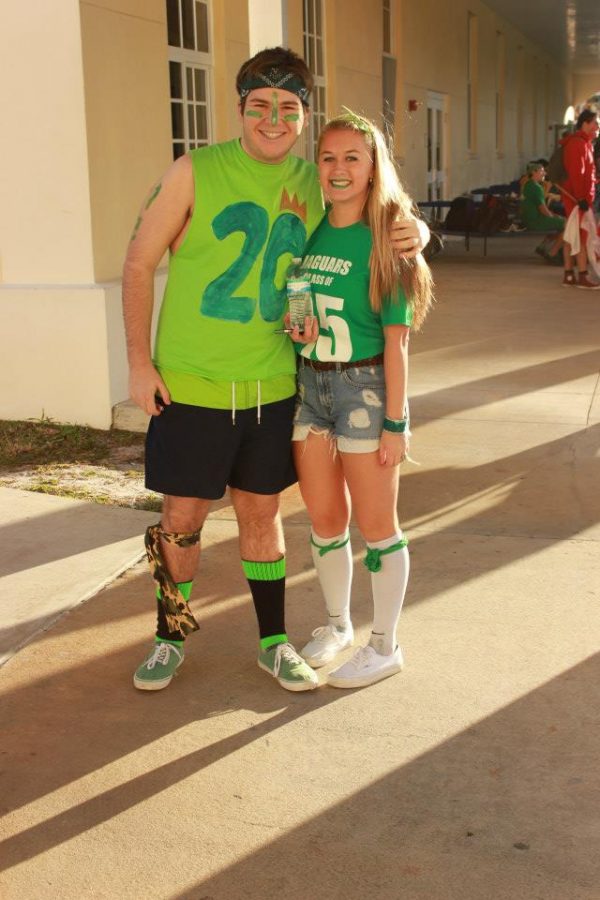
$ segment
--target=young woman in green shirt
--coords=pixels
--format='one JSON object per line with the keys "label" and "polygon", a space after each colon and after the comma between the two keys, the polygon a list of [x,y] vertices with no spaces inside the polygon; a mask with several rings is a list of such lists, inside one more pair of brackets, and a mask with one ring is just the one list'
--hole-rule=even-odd
{"label": "young woman in green shirt", "polygon": [[293,434],[294,457],[301,491],[311,520],[313,557],[327,607],[328,623],[316,629],[301,654],[313,668],[324,665],[353,643],[350,604],[352,569],[349,529],[351,507],[367,548],[365,563],[370,571],[374,606],[374,622],[369,642],[326,678],[330,685],[346,689],[371,684],[402,669],[402,654],[396,640],[396,629],[408,579],[409,555],[397,516],[399,465],[407,458],[410,436],[407,397],[408,347],[410,327],[419,328],[431,303],[432,283],[429,269],[420,255],[410,260],[400,259],[392,252],[387,235],[394,217],[409,218],[413,203],[402,188],[381,132],[368,120],[349,112],[330,121],[322,131],[318,146],[319,177],[329,207],[325,218],[307,245],[302,266],[312,286],[318,328],[307,328],[303,337],[295,328],[292,335],[299,353],[299,395]]}

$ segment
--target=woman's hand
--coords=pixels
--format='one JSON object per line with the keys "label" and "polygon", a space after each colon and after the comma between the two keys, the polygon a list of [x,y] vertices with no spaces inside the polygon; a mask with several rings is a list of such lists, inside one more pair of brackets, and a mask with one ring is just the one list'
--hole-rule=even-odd
{"label": "woman's hand", "polygon": [[[319,334],[319,323],[317,318],[313,316],[305,316],[304,331],[300,332],[298,324],[288,332],[290,337],[294,342],[305,344],[315,343]],[[288,311],[284,318],[284,326],[287,330],[291,328],[290,321],[290,315]]]}
{"label": "woman's hand", "polygon": [[409,445],[409,439],[406,433],[394,433],[383,430],[380,438],[379,459],[381,465],[392,467],[400,464],[405,461],[408,453]]}

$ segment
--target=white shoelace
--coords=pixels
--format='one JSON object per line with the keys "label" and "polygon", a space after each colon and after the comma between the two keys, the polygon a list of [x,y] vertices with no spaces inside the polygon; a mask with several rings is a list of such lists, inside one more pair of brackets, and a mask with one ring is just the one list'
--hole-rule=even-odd
{"label": "white shoelace", "polygon": [[173,650],[180,658],[178,650],[173,645],[165,643],[158,643],[150,658],[148,660],[145,667],[149,670],[153,669],[157,664],[162,665],[166,665],[170,659],[170,655]]}
{"label": "white shoelace", "polygon": [[377,653],[372,646],[368,645],[367,646],[358,648],[358,649],[347,664],[352,666],[357,669],[367,666],[372,662],[372,656]]}
{"label": "white shoelace", "polygon": [[291,663],[304,663],[302,659],[294,649],[290,643],[282,643],[277,645],[276,644],[273,672],[274,676],[277,677],[281,667],[281,662],[284,659]]}
{"label": "white shoelace", "polygon": [[337,629],[332,625],[327,625],[321,626],[313,630],[312,637],[319,643],[326,643],[330,639],[338,634]]}

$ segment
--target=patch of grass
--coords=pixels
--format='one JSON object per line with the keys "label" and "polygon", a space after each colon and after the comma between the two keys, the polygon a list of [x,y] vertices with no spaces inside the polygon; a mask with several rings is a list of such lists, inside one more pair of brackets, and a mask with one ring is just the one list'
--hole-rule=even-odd
{"label": "patch of grass", "polygon": [[44,465],[55,463],[101,463],[108,460],[113,449],[127,446],[142,446],[144,442],[144,434],[117,430],[106,431],[77,425],[55,423],[43,416],[40,420],[16,421],[0,421],[0,470],[14,469],[21,466]]}

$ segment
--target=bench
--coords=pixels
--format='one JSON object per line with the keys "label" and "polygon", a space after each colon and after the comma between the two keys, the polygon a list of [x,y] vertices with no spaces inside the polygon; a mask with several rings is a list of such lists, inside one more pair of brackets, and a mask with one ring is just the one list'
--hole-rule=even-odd
{"label": "bench", "polygon": [[[450,208],[452,202],[443,200],[417,202],[419,210],[431,210],[430,223],[434,232],[443,237],[455,237],[464,238],[466,251],[470,251],[470,241],[472,237],[483,239],[483,255],[487,257],[487,243],[489,238],[512,238],[535,235],[540,238],[553,232],[542,232],[525,229],[506,231],[497,231],[493,232],[474,230],[461,231],[446,229],[442,222],[442,211]],[[476,206],[481,204],[474,200]]]}

